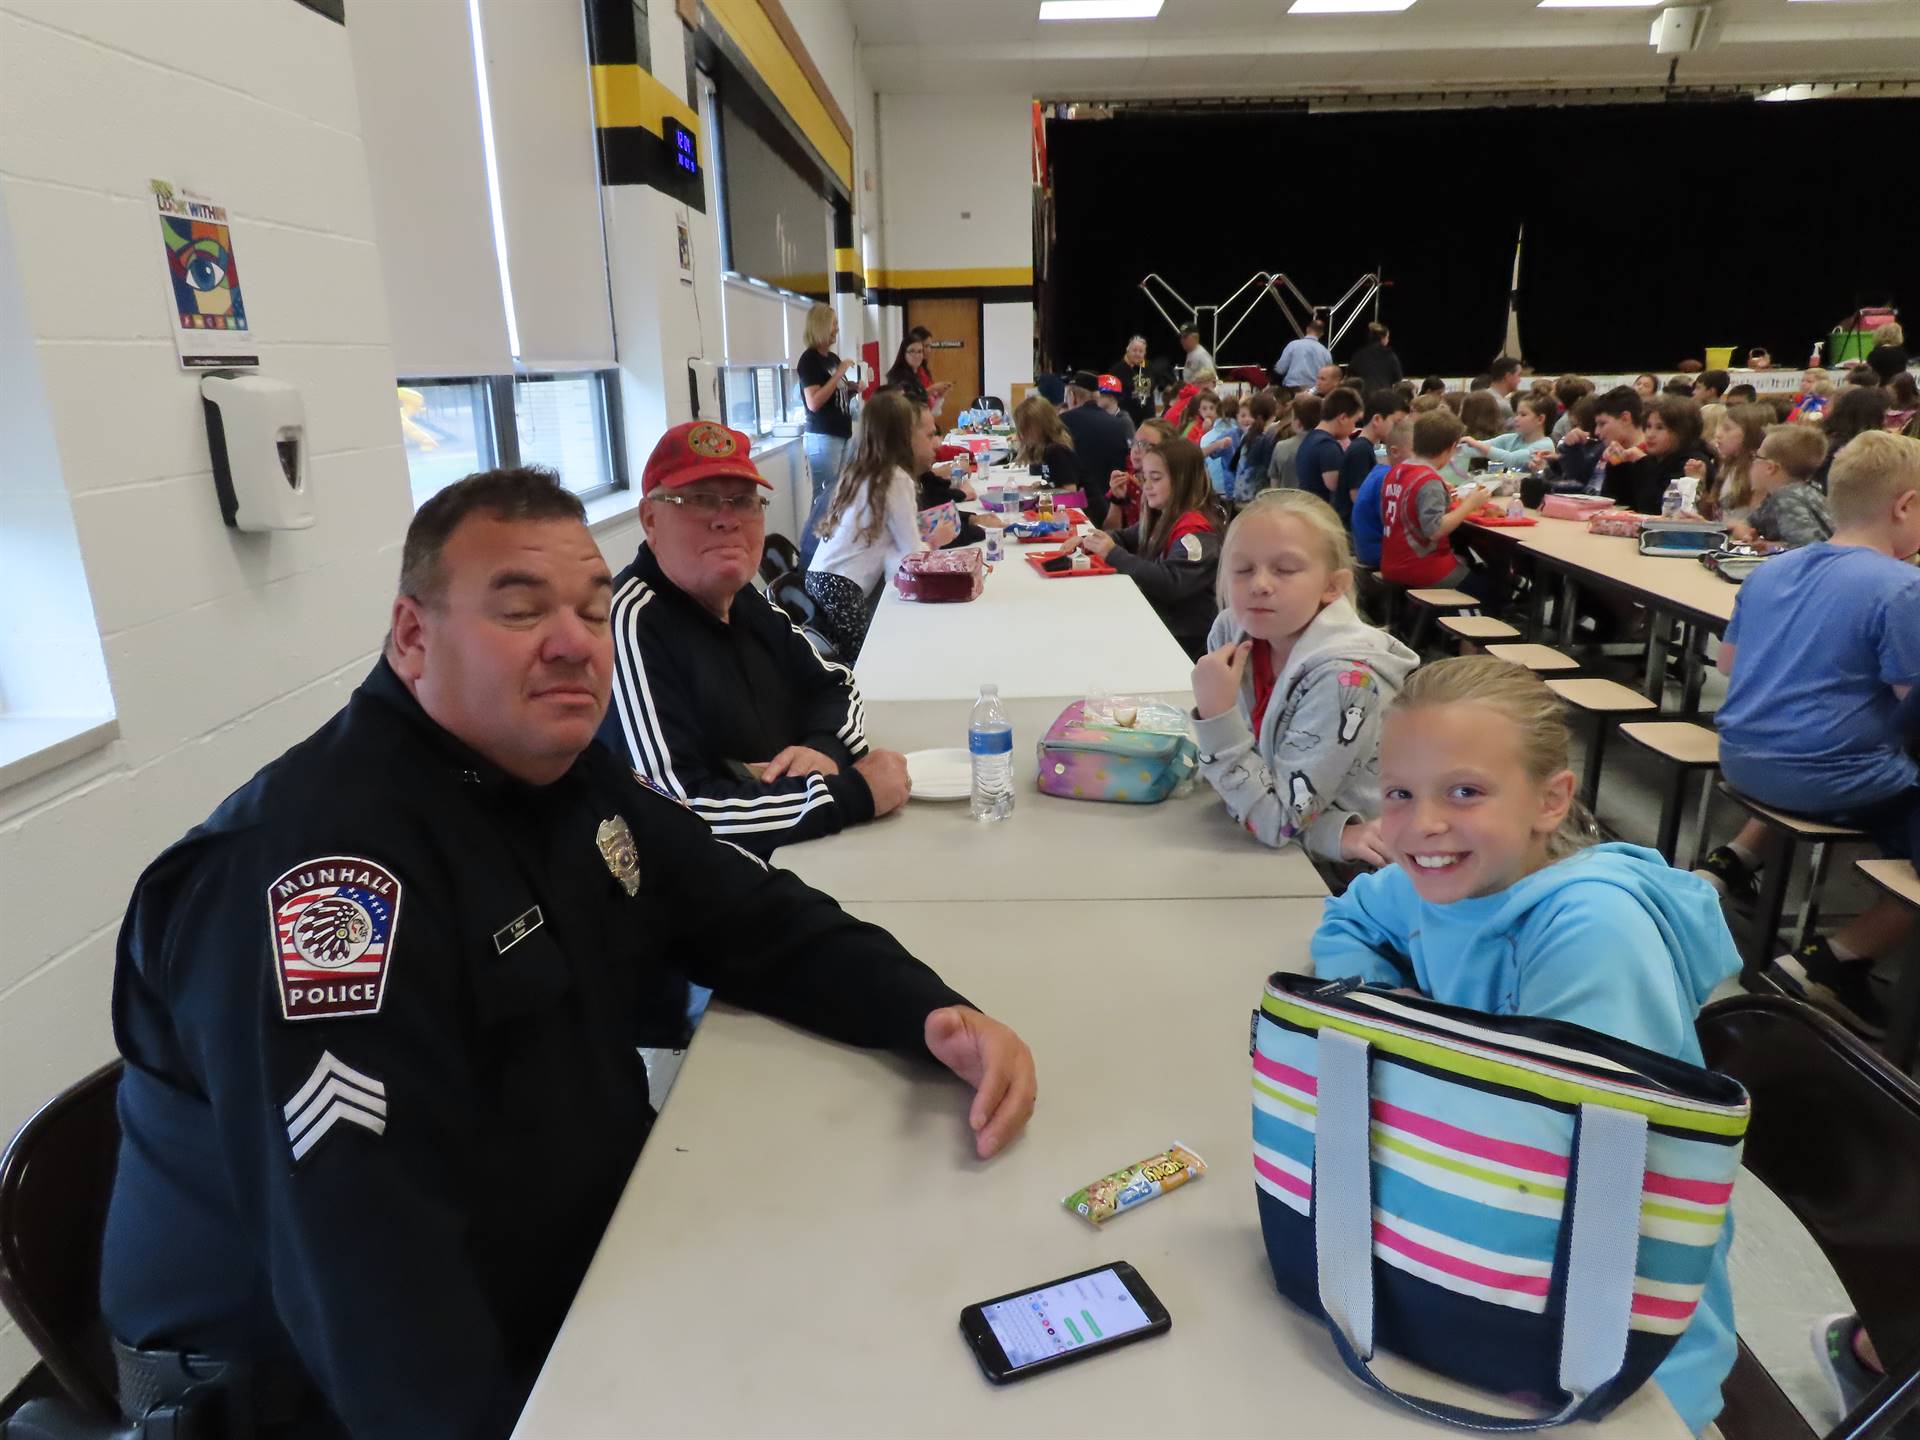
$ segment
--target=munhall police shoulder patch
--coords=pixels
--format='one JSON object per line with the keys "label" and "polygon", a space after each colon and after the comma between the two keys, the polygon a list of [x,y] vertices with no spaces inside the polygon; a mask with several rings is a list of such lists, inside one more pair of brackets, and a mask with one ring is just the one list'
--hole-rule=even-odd
{"label": "munhall police shoulder patch", "polygon": [[401,881],[385,867],[359,856],[317,857],[290,868],[267,887],[267,902],[271,937],[283,1018],[292,1021],[375,1014],[380,1010],[396,937],[402,891]]}

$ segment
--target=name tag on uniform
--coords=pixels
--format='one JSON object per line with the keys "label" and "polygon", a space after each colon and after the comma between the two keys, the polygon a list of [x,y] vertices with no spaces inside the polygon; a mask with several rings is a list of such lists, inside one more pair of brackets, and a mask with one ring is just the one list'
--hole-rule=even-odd
{"label": "name tag on uniform", "polygon": [[497,953],[504,954],[528,935],[542,926],[544,921],[540,907],[535,905],[494,933],[493,938]]}

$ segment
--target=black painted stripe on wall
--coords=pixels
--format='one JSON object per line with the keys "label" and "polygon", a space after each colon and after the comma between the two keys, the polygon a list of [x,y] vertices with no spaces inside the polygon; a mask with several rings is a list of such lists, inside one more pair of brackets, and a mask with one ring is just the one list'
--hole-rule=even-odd
{"label": "black painted stripe on wall", "polygon": [[696,211],[705,214],[705,192],[701,178],[681,170],[667,141],[640,126],[602,127],[596,131],[602,185],[648,185]]}

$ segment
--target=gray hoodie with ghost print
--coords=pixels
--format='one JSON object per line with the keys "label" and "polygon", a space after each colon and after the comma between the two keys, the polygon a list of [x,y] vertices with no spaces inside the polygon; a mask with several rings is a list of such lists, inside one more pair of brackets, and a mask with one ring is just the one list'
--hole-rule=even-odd
{"label": "gray hoodie with ghost print", "polygon": [[[1251,663],[1245,669],[1238,704],[1218,716],[1194,721],[1201,773],[1219,793],[1230,813],[1264,844],[1276,847],[1298,841],[1311,855],[1339,859],[1342,833],[1349,822],[1379,815],[1378,737],[1382,712],[1419,661],[1415,652],[1388,634],[1365,623],[1344,596],[1323,608],[1296,640],[1255,735],[1252,720],[1255,682]],[[1230,610],[1219,613],[1207,641],[1209,651],[1245,638],[1245,631]]]}

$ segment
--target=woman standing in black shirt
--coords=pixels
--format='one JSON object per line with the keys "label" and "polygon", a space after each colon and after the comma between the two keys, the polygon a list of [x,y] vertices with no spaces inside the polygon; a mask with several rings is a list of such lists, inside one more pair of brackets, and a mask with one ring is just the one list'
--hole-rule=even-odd
{"label": "woman standing in black shirt", "polygon": [[852,423],[847,377],[856,362],[839,358],[831,349],[838,336],[838,323],[831,306],[817,302],[808,309],[803,332],[807,344],[795,361],[795,370],[807,413],[804,447],[810,476],[810,506],[800,545],[803,567],[818,543],[816,528],[836,485],[851,435]]}

